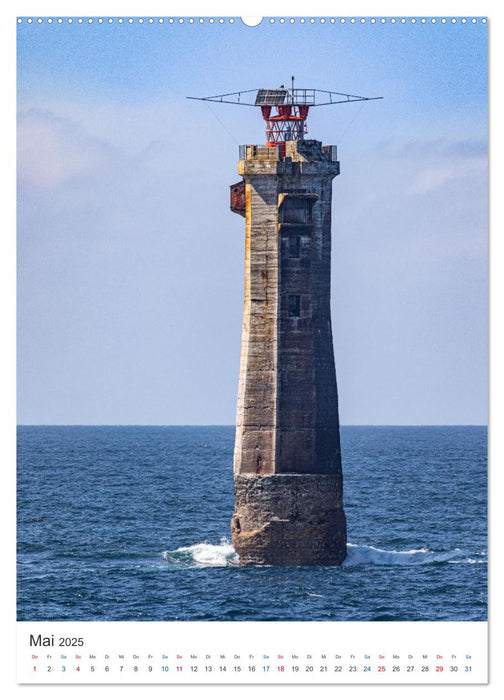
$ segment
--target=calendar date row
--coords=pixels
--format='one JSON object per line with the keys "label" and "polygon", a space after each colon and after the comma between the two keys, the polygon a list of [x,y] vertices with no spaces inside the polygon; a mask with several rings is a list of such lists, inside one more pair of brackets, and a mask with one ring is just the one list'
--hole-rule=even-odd
{"label": "calendar date row", "polygon": [[187,666],[179,665],[172,666],[166,665],[150,665],[146,666],[134,665],[103,666],[95,664],[89,666],[81,665],[68,665],[41,665],[32,667],[34,672],[49,673],[67,672],[88,673],[100,672],[111,673],[152,673],[156,672],[167,673],[203,674],[222,673],[343,673],[444,673],[468,673],[472,672],[472,666],[464,665],[408,665],[404,666],[394,665],[389,666],[383,665],[374,666],[370,665],[307,665],[236,665],[232,666],[196,665]]}

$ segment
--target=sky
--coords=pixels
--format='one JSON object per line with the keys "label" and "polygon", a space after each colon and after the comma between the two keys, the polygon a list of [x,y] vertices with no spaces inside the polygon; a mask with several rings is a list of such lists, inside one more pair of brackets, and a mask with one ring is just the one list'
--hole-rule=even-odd
{"label": "sky", "polygon": [[309,113],[309,137],[337,145],[342,174],[333,183],[333,248],[331,301],[341,423],[346,424],[479,424],[487,422],[487,105],[486,24],[464,24],[278,23],[247,27],[238,19],[234,24],[104,23],[18,24],[18,422],[22,424],[233,424],[235,416],[243,303],[244,220],[229,211],[229,185],[237,181],[238,144],[265,142],[260,110],[241,106],[210,105],[185,98],[277,86],[296,76],[296,85],[385,98],[377,101],[316,108]]}

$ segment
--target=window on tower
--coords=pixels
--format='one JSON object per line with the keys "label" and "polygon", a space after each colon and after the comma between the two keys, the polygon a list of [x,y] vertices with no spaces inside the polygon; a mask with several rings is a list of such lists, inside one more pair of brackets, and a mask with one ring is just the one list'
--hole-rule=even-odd
{"label": "window on tower", "polygon": [[311,221],[311,213],[312,203],[308,198],[300,197],[288,197],[283,202],[281,210],[281,223],[288,224],[309,224]]}
{"label": "window on tower", "polygon": [[300,318],[300,295],[289,295],[288,299],[288,303],[289,317],[293,318],[295,317]]}
{"label": "window on tower", "polygon": [[289,258],[300,258],[300,236],[289,236]]}

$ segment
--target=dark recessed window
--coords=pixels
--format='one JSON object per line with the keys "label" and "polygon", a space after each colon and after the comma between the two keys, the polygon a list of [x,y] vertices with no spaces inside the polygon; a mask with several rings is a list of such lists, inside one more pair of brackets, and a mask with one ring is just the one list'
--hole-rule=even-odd
{"label": "dark recessed window", "polygon": [[282,223],[291,224],[309,224],[311,217],[311,203],[305,198],[288,197],[284,201],[281,209]]}
{"label": "dark recessed window", "polygon": [[300,238],[297,236],[289,236],[289,258],[300,258]]}
{"label": "dark recessed window", "polygon": [[300,317],[300,296],[296,295],[290,295],[288,298],[289,317]]}

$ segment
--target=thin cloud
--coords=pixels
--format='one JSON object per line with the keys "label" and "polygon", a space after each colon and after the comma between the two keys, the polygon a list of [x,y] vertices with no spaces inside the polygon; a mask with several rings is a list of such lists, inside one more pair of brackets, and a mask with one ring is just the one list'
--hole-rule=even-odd
{"label": "thin cloud", "polygon": [[437,190],[454,181],[484,176],[484,172],[487,167],[487,147],[484,141],[477,139],[464,139],[451,141],[442,140],[421,142],[416,142],[405,149],[405,152],[419,161],[419,166],[415,178],[412,183],[407,189],[407,193],[420,195]]}
{"label": "thin cloud", "polygon": [[474,174],[475,169],[484,170],[486,167],[486,159],[482,158],[457,158],[455,159],[447,159],[430,165],[419,172],[412,186],[408,189],[408,193],[413,194],[424,194],[433,190],[439,189],[451,181],[472,178]]}
{"label": "thin cloud", "polygon": [[108,143],[91,137],[73,120],[57,116],[50,112],[33,109],[20,113],[18,120],[18,170],[19,182],[40,189],[54,188],[73,180],[92,177],[107,170],[117,160],[118,154]]}

